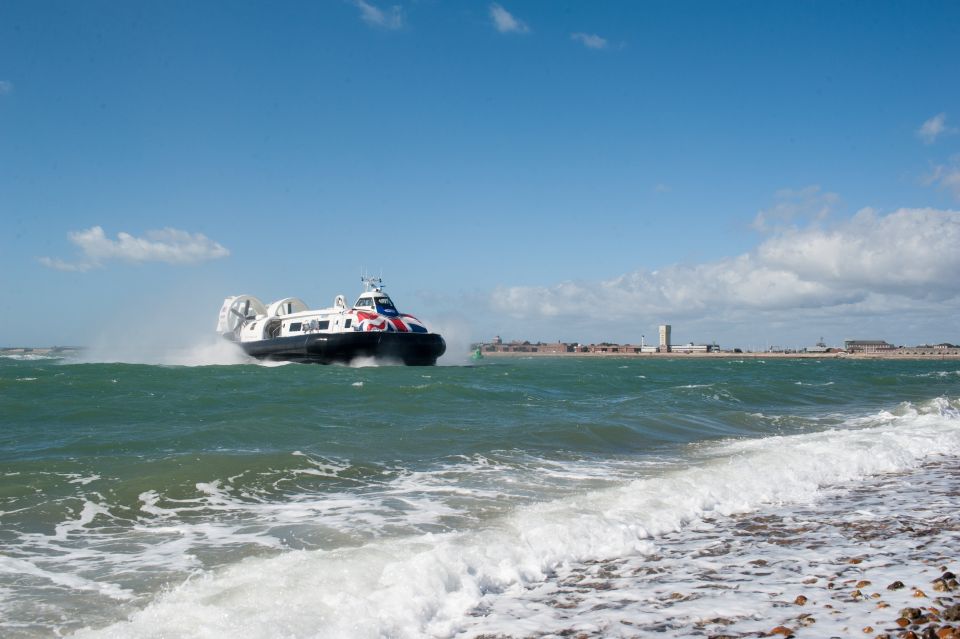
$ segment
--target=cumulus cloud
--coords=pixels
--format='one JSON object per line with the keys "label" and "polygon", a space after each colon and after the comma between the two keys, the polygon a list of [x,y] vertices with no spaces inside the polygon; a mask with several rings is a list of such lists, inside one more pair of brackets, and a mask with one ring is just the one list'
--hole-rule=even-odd
{"label": "cumulus cloud", "polygon": [[526,24],[515,17],[499,4],[494,3],[490,5],[490,16],[497,31],[501,33],[525,33],[529,32],[529,28]]}
{"label": "cumulus cloud", "polygon": [[595,34],[579,33],[571,33],[571,39],[582,43],[585,47],[593,49],[606,49],[608,46],[608,41],[600,36]]}
{"label": "cumulus cloud", "polygon": [[81,272],[100,267],[107,261],[114,260],[133,263],[162,262],[173,264],[191,264],[229,256],[229,250],[200,233],[192,234],[186,231],[169,228],[147,232],[145,237],[136,237],[121,231],[115,240],[107,237],[100,225],[89,229],[69,232],[67,239],[81,251],[81,258],[75,262],[68,262],[57,258],[39,257],[40,264],[57,270]]}
{"label": "cumulus cloud", "polygon": [[957,299],[960,292],[960,211],[928,209],[901,209],[884,216],[866,208],[851,219],[827,229],[818,224],[778,230],[749,253],[704,264],[674,265],[655,271],[636,271],[602,282],[566,282],[544,287],[502,287],[495,290],[490,299],[493,310],[519,319],[582,318],[602,324],[615,308],[619,317],[674,318],[772,313],[787,319],[798,312],[847,308],[891,308],[903,302]]}
{"label": "cumulus cloud", "polygon": [[14,87],[13,83],[6,81],[0,80],[0,95],[8,94],[12,92]]}
{"label": "cumulus cloud", "polygon": [[940,113],[925,121],[917,131],[917,136],[926,144],[932,144],[942,135],[955,132],[955,129],[951,128],[946,125],[946,113]]}
{"label": "cumulus cloud", "polygon": [[397,5],[391,7],[389,11],[385,11],[363,0],[354,0],[354,5],[361,10],[361,18],[368,24],[375,27],[391,30],[403,28],[404,22],[402,7]]}

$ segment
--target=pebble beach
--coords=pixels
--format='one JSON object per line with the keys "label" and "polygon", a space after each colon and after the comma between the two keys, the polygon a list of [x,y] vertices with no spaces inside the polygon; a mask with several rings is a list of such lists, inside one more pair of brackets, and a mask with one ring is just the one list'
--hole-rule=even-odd
{"label": "pebble beach", "polygon": [[668,534],[654,542],[651,555],[630,560],[599,562],[560,574],[527,597],[522,607],[511,601],[514,614],[527,616],[529,633],[506,633],[494,628],[478,632],[476,639],[501,639],[525,637],[707,637],[711,639],[737,639],[751,637],[867,637],[879,639],[960,638],[960,593],[955,574],[960,566],[960,520],[956,509],[960,495],[960,459],[949,457],[929,462],[910,471],[879,476],[865,482],[835,487],[807,506],[786,506],[755,514],[700,519],[682,534]]}

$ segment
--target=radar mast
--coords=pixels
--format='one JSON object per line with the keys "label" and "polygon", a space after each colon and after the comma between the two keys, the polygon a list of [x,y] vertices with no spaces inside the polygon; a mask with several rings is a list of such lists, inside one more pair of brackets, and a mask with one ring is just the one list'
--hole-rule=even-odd
{"label": "radar mast", "polygon": [[360,276],[364,287],[364,292],[381,292],[384,286],[381,277],[365,276]]}

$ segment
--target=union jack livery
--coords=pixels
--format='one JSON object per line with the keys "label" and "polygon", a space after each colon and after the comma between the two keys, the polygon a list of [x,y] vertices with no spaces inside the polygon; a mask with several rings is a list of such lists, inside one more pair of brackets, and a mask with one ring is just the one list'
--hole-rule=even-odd
{"label": "union jack livery", "polygon": [[433,365],[446,349],[442,336],[429,330],[424,323],[412,315],[400,313],[385,292],[381,278],[362,278],[364,289],[355,304],[348,309],[344,295],[336,296],[333,307],[311,310],[299,298],[285,298],[266,306],[253,296],[243,295],[226,298],[221,308],[217,330],[223,337],[238,344],[247,354],[257,358],[318,363],[348,363],[357,357],[370,357],[412,365]]}
{"label": "union jack livery", "polygon": [[368,331],[405,332],[424,333],[429,333],[428,329],[414,316],[406,314],[401,314],[391,317],[374,313],[360,311],[356,313],[359,323],[355,326],[355,330]]}

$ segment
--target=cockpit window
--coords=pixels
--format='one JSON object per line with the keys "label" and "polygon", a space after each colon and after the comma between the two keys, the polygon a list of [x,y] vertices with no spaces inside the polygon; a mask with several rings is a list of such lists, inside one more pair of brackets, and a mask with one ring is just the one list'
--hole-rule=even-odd
{"label": "cockpit window", "polygon": [[385,297],[376,298],[376,302],[377,306],[385,310],[390,310],[394,311],[396,310],[392,302],[389,298]]}
{"label": "cockpit window", "polygon": [[360,298],[355,305],[357,307],[373,307],[373,300],[369,298]]}

